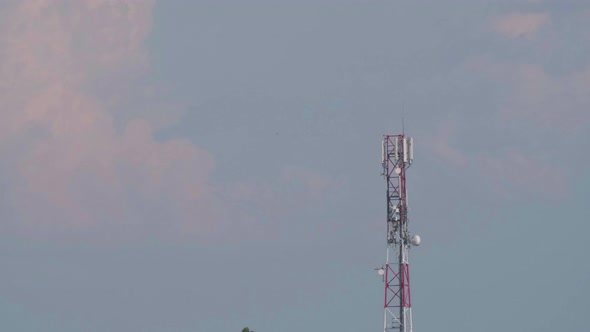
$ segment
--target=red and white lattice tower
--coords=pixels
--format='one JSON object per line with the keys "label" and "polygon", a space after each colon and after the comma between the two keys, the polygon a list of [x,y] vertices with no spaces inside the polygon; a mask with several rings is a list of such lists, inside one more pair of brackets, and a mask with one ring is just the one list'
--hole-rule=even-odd
{"label": "red and white lattice tower", "polygon": [[383,175],[386,179],[387,183],[387,249],[385,266],[379,269],[379,275],[382,275],[385,283],[384,308],[384,332],[394,331],[407,332],[413,332],[412,307],[410,284],[409,259],[409,250],[412,245],[420,245],[420,237],[416,235],[411,236],[408,229],[408,203],[406,187],[406,171],[413,161],[413,139],[405,137],[405,135],[384,135],[382,146],[382,157]]}

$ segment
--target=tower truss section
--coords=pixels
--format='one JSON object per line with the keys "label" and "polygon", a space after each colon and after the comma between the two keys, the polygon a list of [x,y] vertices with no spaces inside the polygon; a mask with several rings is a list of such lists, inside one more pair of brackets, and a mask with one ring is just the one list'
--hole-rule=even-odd
{"label": "tower truss section", "polygon": [[396,331],[405,332],[413,332],[412,306],[410,282],[409,255],[409,250],[412,245],[419,245],[420,239],[417,235],[411,236],[408,227],[408,201],[406,185],[406,171],[413,162],[413,139],[400,135],[384,135],[382,145],[382,160],[383,174],[387,184],[386,198],[387,204],[387,234],[386,238],[387,248],[385,266],[378,271],[383,277],[385,285],[384,293],[384,332]]}

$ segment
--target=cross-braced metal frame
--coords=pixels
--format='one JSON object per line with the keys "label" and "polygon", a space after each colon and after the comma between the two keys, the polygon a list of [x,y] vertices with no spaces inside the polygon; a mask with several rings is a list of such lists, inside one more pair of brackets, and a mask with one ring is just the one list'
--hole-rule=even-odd
{"label": "cross-braced metal frame", "polygon": [[392,331],[413,332],[412,311],[408,254],[411,243],[410,235],[408,229],[406,179],[406,170],[411,164],[413,155],[412,146],[412,140],[400,135],[384,135],[382,156],[383,174],[387,181],[387,245],[386,264],[384,270],[385,291],[384,308],[384,332]]}

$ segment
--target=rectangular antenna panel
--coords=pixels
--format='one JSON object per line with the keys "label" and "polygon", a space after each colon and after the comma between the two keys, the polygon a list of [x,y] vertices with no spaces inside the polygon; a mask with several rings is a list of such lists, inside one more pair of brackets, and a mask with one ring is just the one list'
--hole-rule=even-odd
{"label": "rectangular antenna panel", "polygon": [[402,139],[403,147],[403,162],[408,162],[408,148],[407,139],[405,138]]}
{"label": "rectangular antenna panel", "polygon": [[399,158],[399,141],[398,137],[395,137],[394,140],[394,158],[396,162]]}
{"label": "rectangular antenna panel", "polygon": [[413,160],[413,149],[414,147],[413,138],[409,138],[408,146],[409,152],[409,158],[410,164]]}

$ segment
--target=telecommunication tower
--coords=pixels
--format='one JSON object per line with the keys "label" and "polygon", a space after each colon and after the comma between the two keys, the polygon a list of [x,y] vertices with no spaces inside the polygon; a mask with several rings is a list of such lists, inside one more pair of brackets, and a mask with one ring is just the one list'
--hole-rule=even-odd
{"label": "telecommunication tower", "polygon": [[412,245],[417,246],[421,243],[418,235],[411,236],[408,227],[408,202],[406,186],[406,171],[413,162],[413,139],[403,135],[384,135],[382,143],[382,159],[383,175],[387,182],[387,249],[385,266],[378,269],[378,274],[382,276],[385,284],[384,305],[384,332],[396,331],[403,332],[413,332],[412,307],[410,285],[409,256],[409,250]]}

